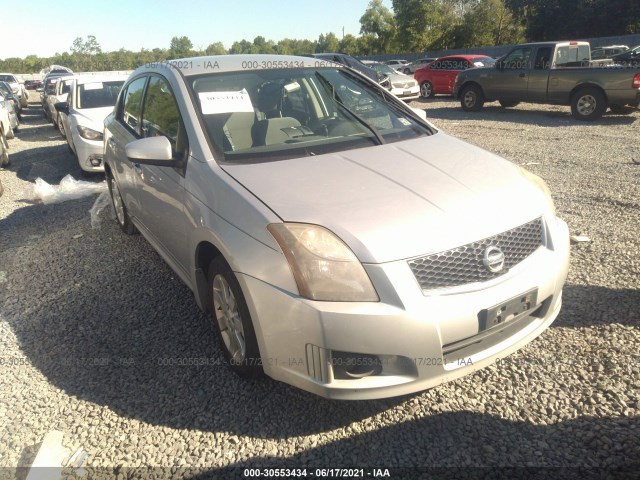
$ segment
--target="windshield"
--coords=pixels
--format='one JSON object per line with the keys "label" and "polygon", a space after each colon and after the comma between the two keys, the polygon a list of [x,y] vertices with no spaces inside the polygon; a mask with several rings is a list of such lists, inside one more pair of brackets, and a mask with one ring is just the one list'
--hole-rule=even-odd
{"label": "windshield", "polygon": [[124,80],[116,81],[94,82],[81,84],[77,86],[77,101],[76,108],[81,109],[97,108],[114,106],[120,90],[124,84]]}
{"label": "windshield", "polygon": [[0,85],[0,95],[4,96],[11,95],[12,93],[10,86],[2,81],[0,81],[1,82]]}
{"label": "windshield", "polygon": [[0,75],[0,81],[3,81],[11,83],[17,83],[17,81],[13,75]]}
{"label": "windshield", "polygon": [[496,63],[496,59],[489,57],[483,58],[485,57],[481,58],[476,58],[471,60],[475,67],[479,68],[488,67],[493,67]]}
{"label": "windshield", "polygon": [[222,161],[233,162],[266,161],[327,153],[394,142],[432,134],[431,130],[415,115],[391,95],[345,69],[336,68],[263,70],[199,76],[191,79],[191,86],[199,103],[205,129],[214,148],[223,155]]}
{"label": "windshield", "polygon": [[398,73],[397,72],[387,65],[381,64],[372,64],[369,66],[378,72],[385,75],[395,75]]}

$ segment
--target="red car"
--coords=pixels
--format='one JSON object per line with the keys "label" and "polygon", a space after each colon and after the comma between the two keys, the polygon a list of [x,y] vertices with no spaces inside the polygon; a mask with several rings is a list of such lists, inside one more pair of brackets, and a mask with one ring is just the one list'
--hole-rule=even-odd
{"label": "red car", "polygon": [[469,68],[487,67],[491,67],[497,62],[493,58],[483,55],[454,55],[440,58],[424,67],[416,70],[414,77],[420,86],[420,94],[422,98],[430,98],[437,94],[452,94],[455,81],[458,73]]}

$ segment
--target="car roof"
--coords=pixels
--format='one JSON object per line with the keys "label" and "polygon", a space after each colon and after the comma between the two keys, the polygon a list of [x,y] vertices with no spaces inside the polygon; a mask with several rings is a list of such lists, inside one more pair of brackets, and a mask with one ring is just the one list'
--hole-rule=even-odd
{"label": "car roof", "polygon": [[286,55],[262,54],[243,54],[241,55],[225,55],[196,57],[147,63],[137,68],[132,75],[154,72],[171,70],[176,71],[185,76],[191,76],[209,73],[217,73],[272,69],[314,68],[328,66],[344,69],[344,65],[323,58]]}
{"label": "car roof", "polygon": [[467,60],[471,60],[481,58],[493,58],[486,55],[476,54],[461,54],[457,55],[450,55],[443,57],[438,58],[439,61],[448,59],[453,58],[462,58]]}
{"label": "car roof", "polygon": [[75,76],[76,84],[80,85],[88,83],[95,83],[113,81],[121,81],[125,80],[129,78],[129,74],[113,74],[109,75],[87,75]]}

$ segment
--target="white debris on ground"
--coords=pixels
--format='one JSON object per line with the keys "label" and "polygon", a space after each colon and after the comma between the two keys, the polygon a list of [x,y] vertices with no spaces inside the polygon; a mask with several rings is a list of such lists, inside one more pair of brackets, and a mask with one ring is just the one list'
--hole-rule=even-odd
{"label": "white debris on ground", "polygon": [[32,194],[27,196],[33,200],[39,200],[46,204],[50,204],[73,200],[89,196],[94,194],[107,192],[107,185],[105,181],[99,183],[86,181],[76,180],[72,175],[68,174],[61,180],[59,185],[51,185],[41,178],[36,178]]}
{"label": "white debris on ground", "polygon": [[[100,217],[101,212],[112,205],[110,197],[108,191],[104,191],[97,197],[91,209],[89,210],[91,218],[91,223],[92,229],[100,228],[102,221]],[[113,208],[109,208],[110,213],[113,220],[115,218],[115,214]]]}

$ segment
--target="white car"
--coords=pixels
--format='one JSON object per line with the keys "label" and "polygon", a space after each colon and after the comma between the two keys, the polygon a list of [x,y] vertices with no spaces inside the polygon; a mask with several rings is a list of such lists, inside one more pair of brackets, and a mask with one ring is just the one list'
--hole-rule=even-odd
{"label": "white car", "polygon": [[146,64],[132,73],[105,124],[104,171],[119,226],[128,235],[140,231],[193,292],[200,308],[210,313],[230,368],[247,377],[264,374],[317,394],[338,399],[367,399],[409,394],[469,374],[518,350],[543,332],[559,314],[569,262],[568,225],[557,217],[548,188],[540,178],[495,155],[439,131],[427,121],[423,110],[414,110],[378,84],[347,66],[314,58],[277,55],[224,55]]}
{"label": "white car", "polygon": [[51,121],[59,130],[62,136],[66,138],[64,131],[64,127],[60,121],[60,116],[65,114],[63,113],[59,113],[55,108],[55,104],[61,102],[66,102],[68,95],[73,83],[73,80],[77,77],[71,75],[57,78],[54,93],[46,97],[47,108],[49,109]]}
{"label": "white car", "polygon": [[3,96],[0,96],[0,125],[1,135],[3,139],[12,139],[15,135],[14,131],[17,130],[19,125],[17,115],[11,102]]}
{"label": "white car", "polygon": [[16,76],[10,73],[0,73],[0,81],[4,81],[8,83],[11,87],[14,94],[18,97],[20,104],[21,108],[27,107],[28,103],[28,93],[24,85],[18,81]]}
{"label": "white car", "polygon": [[103,123],[106,116],[111,113],[116,102],[120,90],[129,75],[114,75],[106,76],[88,75],[74,78],[66,102],[60,102],[55,105],[55,109],[62,114],[62,126],[69,146],[76,156],[83,172],[104,172],[103,161]]}
{"label": "white car", "polygon": [[[13,133],[12,129],[10,125],[10,117],[9,112],[3,102],[0,102],[0,167],[6,167],[9,163],[9,157],[8,150],[9,146],[7,142],[7,138],[13,138]],[[10,131],[11,137],[6,136]]]}

